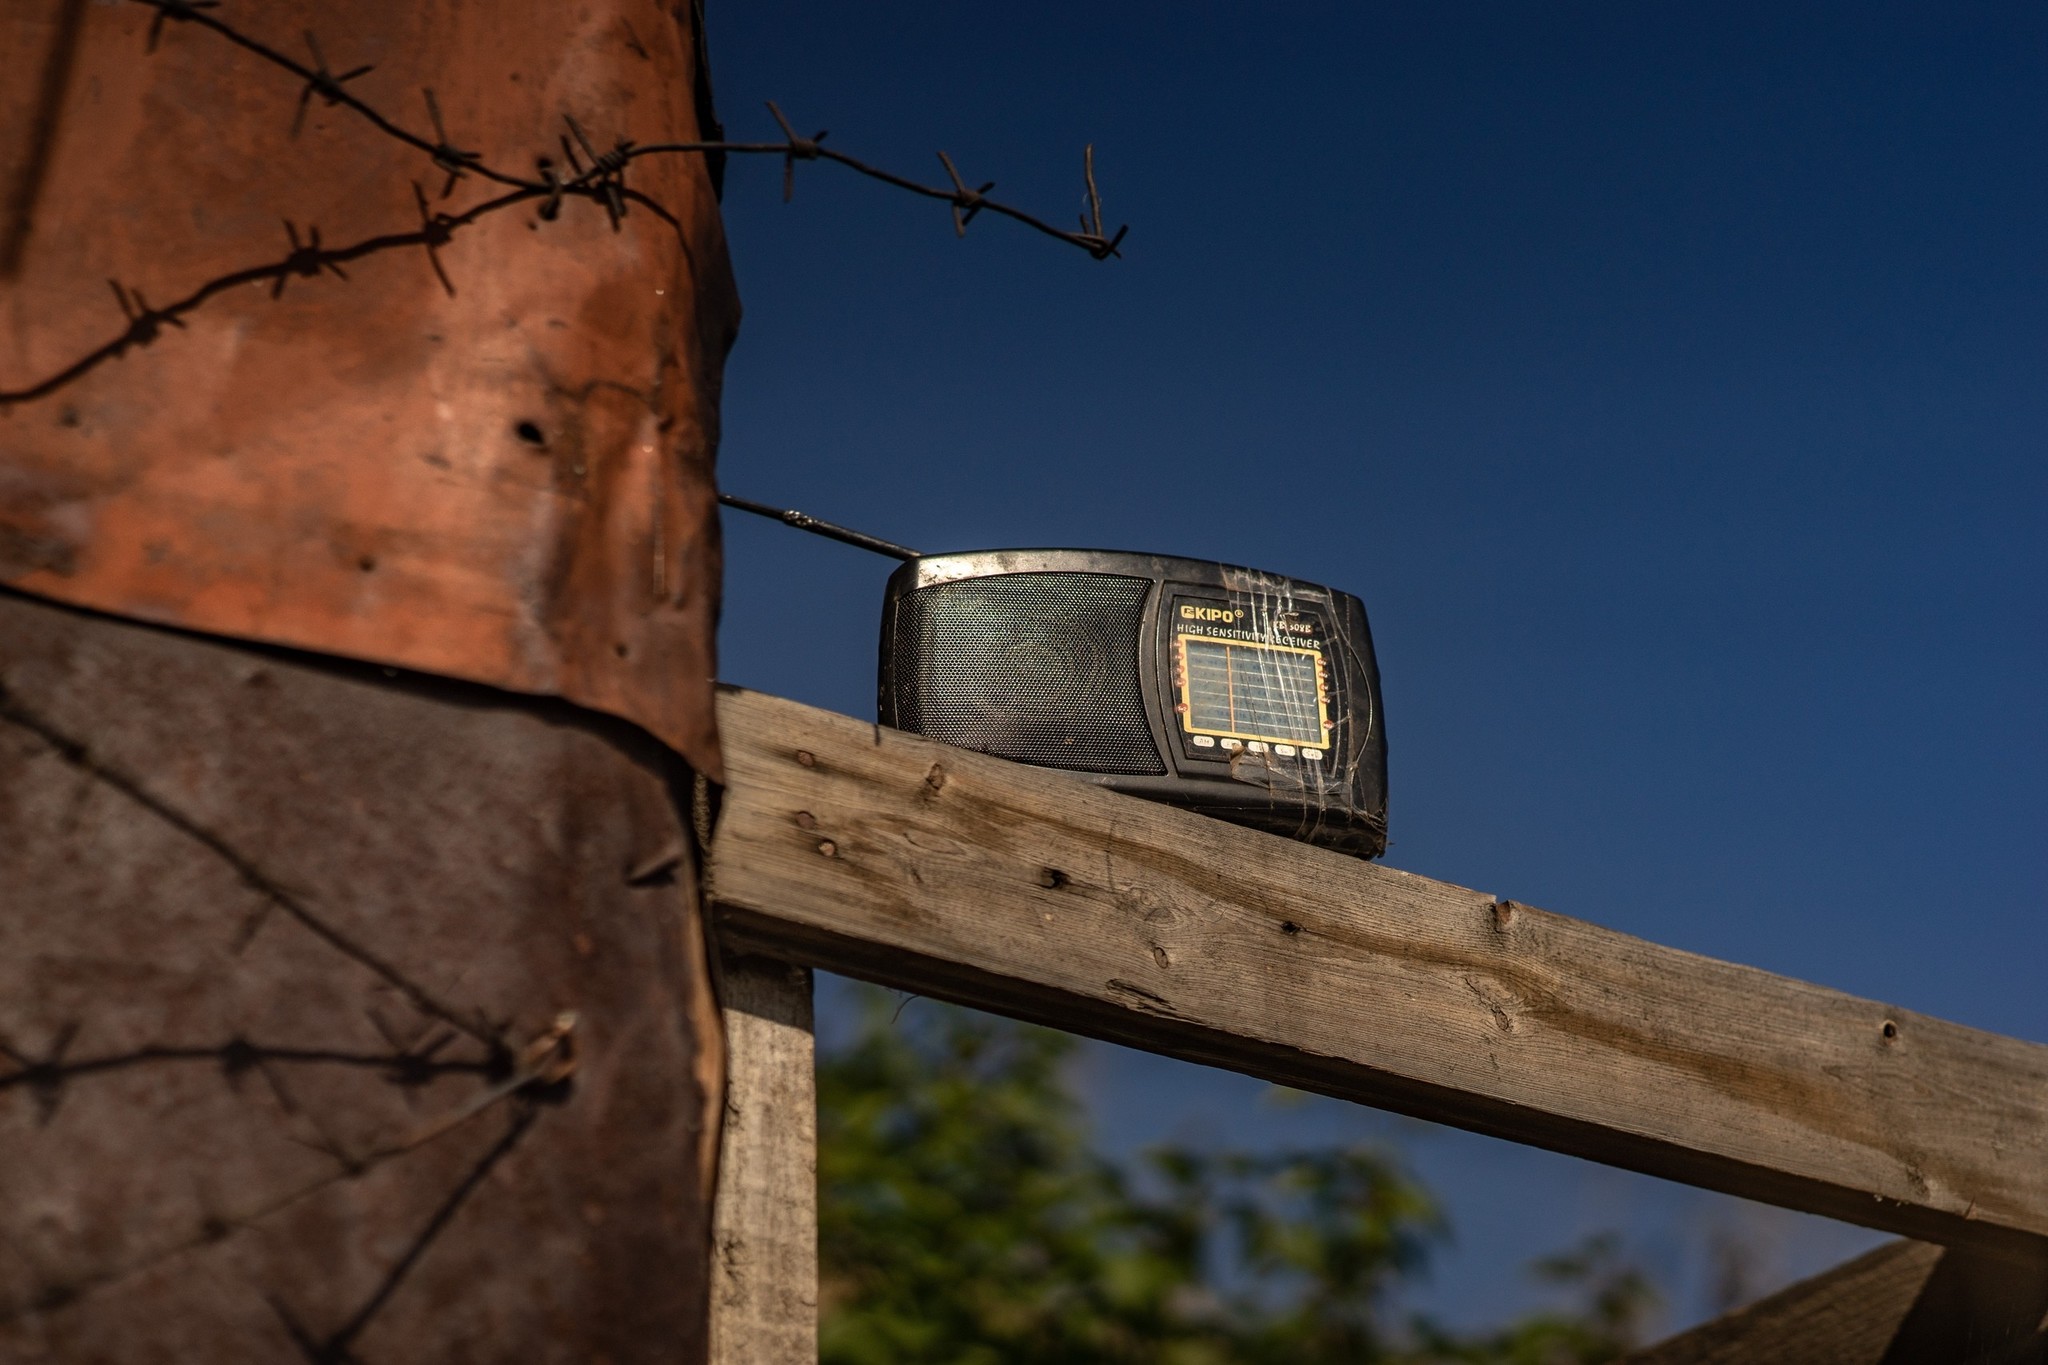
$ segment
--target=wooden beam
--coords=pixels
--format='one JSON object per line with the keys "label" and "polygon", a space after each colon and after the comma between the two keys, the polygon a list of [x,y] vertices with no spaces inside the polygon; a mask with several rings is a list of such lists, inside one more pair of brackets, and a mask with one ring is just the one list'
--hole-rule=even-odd
{"label": "wooden beam", "polygon": [[728,690],[719,707],[729,777],[708,878],[727,939],[871,980],[1701,1186],[1935,1241],[1989,1244],[2028,1255],[2048,1231],[2048,1050],[1753,969],[1673,950],[1552,913],[1106,791],[1064,774],[1013,764],[774,698]]}
{"label": "wooden beam", "polygon": [[816,1178],[816,1119],[811,972],[805,967],[727,952],[723,956],[720,980],[727,1044],[727,1089],[715,1215],[709,1365],[816,1365],[818,1289]]}
{"label": "wooden beam", "polygon": [[1626,1357],[1620,1365],[1748,1365],[1759,1360],[1797,1365],[2016,1365],[2048,1359],[2048,1339],[2041,1326],[2048,1309],[2048,1266],[1915,1242],[1898,1240],[1753,1304]]}

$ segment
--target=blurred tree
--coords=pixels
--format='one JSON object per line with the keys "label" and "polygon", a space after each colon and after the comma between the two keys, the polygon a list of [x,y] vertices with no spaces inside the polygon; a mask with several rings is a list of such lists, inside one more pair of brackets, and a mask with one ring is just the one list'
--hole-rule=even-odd
{"label": "blurred tree", "polygon": [[1633,1344],[1656,1296],[1603,1238],[1534,1267],[1576,1305],[1477,1335],[1398,1312],[1393,1291],[1419,1273],[1448,1230],[1432,1198],[1390,1153],[1363,1146],[1253,1155],[1158,1147],[1129,1169],[1093,1153],[1062,1067],[1076,1044],[1071,1036],[922,1001],[904,1018],[884,992],[861,987],[859,1024],[850,1043],[819,1057],[822,1359],[828,1365],[1124,1365],[1426,1365],[1567,1365],[1608,1360]]}

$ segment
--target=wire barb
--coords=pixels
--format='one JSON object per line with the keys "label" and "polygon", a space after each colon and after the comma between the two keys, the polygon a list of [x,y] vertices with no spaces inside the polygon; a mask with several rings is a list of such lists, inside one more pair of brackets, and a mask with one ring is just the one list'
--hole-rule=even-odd
{"label": "wire barb", "polygon": [[542,221],[554,222],[559,214],[564,185],[551,158],[543,156],[537,159],[537,170],[547,188],[547,199],[536,212]]}
{"label": "wire barb", "polygon": [[438,248],[447,244],[452,237],[455,221],[433,210],[421,185],[416,180],[411,185],[417,210],[421,219],[420,239],[435,274],[449,297],[455,297],[456,290],[439,257]]}
{"label": "wire barb", "polygon": [[439,198],[446,199],[451,194],[456,183],[471,169],[475,168],[480,159],[480,153],[466,150],[454,146],[447,133],[434,91],[428,86],[422,91],[437,141],[431,149],[434,164],[448,174]]}
{"label": "wire barb", "polygon": [[1094,173],[1093,143],[1084,147],[1084,174],[1089,210],[1082,223],[1082,230],[1100,238],[1102,232],[1101,203]]}
{"label": "wire barb", "polygon": [[166,325],[184,329],[185,325],[174,311],[153,309],[138,288],[131,286],[125,289],[116,281],[109,279],[108,283],[128,323],[127,331],[115,344],[123,350],[131,346],[147,346],[156,340]]}
{"label": "wire barb", "polygon": [[1113,255],[1120,255],[1117,248],[1127,231],[1127,226],[1120,227],[1112,238],[1104,238],[1100,196],[1094,173],[1094,144],[1088,144],[1084,149],[1084,178],[1086,186],[1088,212],[1082,217],[1080,239],[1097,261]]}
{"label": "wire barb", "polygon": [[64,1084],[68,1077],[64,1058],[81,1027],[76,1020],[61,1026],[41,1057],[32,1057],[19,1050],[0,1035],[0,1052],[19,1069],[6,1078],[8,1082],[26,1085],[36,1101],[39,1125],[48,1125],[62,1102]]}
{"label": "wire barb", "polygon": [[292,250],[279,265],[271,293],[272,300],[281,297],[288,277],[295,274],[307,278],[316,278],[324,269],[346,282],[349,277],[339,264],[324,250],[318,225],[309,225],[307,239],[302,243],[293,220],[285,219],[284,224]]}
{"label": "wire barb", "polygon": [[309,30],[302,32],[315,64],[301,91],[290,134],[293,139],[298,138],[309,102],[318,94],[329,108],[339,103],[346,96],[341,85],[373,71],[375,66],[364,64],[338,75],[331,73],[314,34]]}
{"label": "wire barb", "polygon": [[624,172],[633,152],[633,143],[620,137],[610,151],[600,154],[582,128],[573,117],[565,113],[564,120],[590,162],[588,171],[579,170],[579,179],[589,184],[593,193],[601,198],[606,208],[614,232],[619,231],[626,213]]}
{"label": "wire barb", "polygon": [[189,21],[197,17],[199,11],[218,8],[221,0],[157,0],[156,11],[148,31],[145,50],[147,54],[153,54],[157,49],[161,33],[168,21]]}
{"label": "wire barb", "polygon": [[986,204],[986,194],[994,188],[995,182],[988,182],[973,191],[968,188],[948,154],[942,150],[936,153],[953,183],[952,213],[957,237],[964,237],[967,225]]}
{"label": "wire barb", "polygon": [[830,130],[821,130],[808,140],[799,136],[773,100],[764,103],[785,135],[783,201],[788,204],[793,198],[795,164],[797,160],[818,160],[823,153],[820,145]]}

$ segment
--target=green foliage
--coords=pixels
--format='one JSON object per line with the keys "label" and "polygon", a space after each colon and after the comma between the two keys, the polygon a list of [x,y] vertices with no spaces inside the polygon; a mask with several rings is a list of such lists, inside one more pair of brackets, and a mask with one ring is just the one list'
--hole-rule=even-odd
{"label": "green foliage", "polygon": [[920,1001],[901,1019],[881,992],[863,990],[861,1024],[851,1045],[820,1058],[820,1228],[824,1286],[821,1357],[825,1365],[1388,1365],[1568,1365],[1607,1360],[1629,1345],[1654,1297],[1603,1241],[1539,1264],[1537,1272],[1581,1304],[1474,1336],[1397,1314],[1394,1291],[1420,1273],[1447,1229],[1432,1199],[1389,1152],[1363,1146],[1253,1155],[1155,1148],[1132,1170],[1095,1155],[1061,1069],[1075,1042],[1068,1036]]}

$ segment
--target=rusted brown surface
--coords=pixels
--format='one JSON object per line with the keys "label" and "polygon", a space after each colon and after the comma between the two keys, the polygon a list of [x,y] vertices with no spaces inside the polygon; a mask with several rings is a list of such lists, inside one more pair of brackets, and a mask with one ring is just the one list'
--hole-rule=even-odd
{"label": "rusted brown surface", "polygon": [[[712,187],[699,155],[637,160],[621,232],[597,201],[571,198],[551,222],[529,201],[460,228],[436,254],[457,292],[448,297],[424,246],[379,248],[328,271],[234,284],[111,360],[28,400],[0,404],[0,583],[125,615],[559,696],[641,723],[710,774],[719,772],[710,696],[719,558],[711,473],[720,370],[738,315]],[[236,272],[278,261],[315,232],[328,248],[421,229],[416,181],[437,213],[460,215],[503,190],[469,174],[445,201],[434,160],[315,95],[294,138],[301,83],[213,32],[172,19],[146,54],[156,11],[143,4],[18,0],[0,11],[0,236],[19,247],[10,277],[0,279],[0,393],[26,394],[128,328],[122,309],[162,308]],[[345,87],[410,129],[433,133],[421,89],[432,87],[451,143],[526,177],[575,116],[599,147],[697,136],[695,58],[688,6],[633,0],[547,5],[369,0],[349,5],[231,2],[206,13],[310,64],[309,29],[335,75],[372,64]],[[65,15],[81,16],[71,59],[62,61]]]}
{"label": "rusted brown surface", "polygon": [[[88,616],[0,591],[0,1040],[14,1058],[0,1057],[0,1360],[21,1361],[693,1361],[703,1356],[709,1183],[720,1052],[703,951],[687,818],[674,803],[688,773],[626,726],[461,685],[417,682]],[[575,1070],[565,1085],[517,1087],[522,1065],[560,1068],[571,1044]]]}

